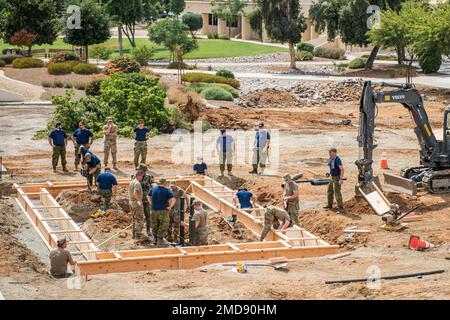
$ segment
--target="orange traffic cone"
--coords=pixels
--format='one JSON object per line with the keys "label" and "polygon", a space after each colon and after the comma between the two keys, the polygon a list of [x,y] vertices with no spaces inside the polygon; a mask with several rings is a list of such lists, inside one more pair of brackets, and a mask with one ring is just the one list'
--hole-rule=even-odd
{"label": "orange traffic cone", "polygon": [[383,169],[389,169],[389,167],[387,157],[385,152],[382,152],[381,159],[380,168]]}
{"label": "orange traffic cone", "polygon": [[413,250],[421,251],[435,247],[434,246],[434,245],[424,240],[422,240],[417,236],[411,236],[409,242],[409,248]]}

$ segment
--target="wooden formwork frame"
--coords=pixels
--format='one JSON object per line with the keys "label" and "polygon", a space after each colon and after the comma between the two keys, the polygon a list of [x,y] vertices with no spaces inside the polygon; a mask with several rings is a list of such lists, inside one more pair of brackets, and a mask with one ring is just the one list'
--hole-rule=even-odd
{"label": "wooden formwork frame", "polygon": [[[20,185],[14,185],[15,192],[19,205],[31,222],[49,249],[56,247],[57,235],[75,234],[70,243],[77,248],[76,254],[82,255],[87,261],[78,261],[81,275],[92,275],[108,273],[140,271],[156,269],[189,269],[211,264],[235,261],[268,259],[276,257],[297,258],[337,253],[338,246],[329,244],[300,227],[296,226],[282,232],[271,229],[265,242],[233,243],[205,246],[181,247],[103,252],[99,250],[60,206],[54,198],[63,190],[85,188],[87,184],[83,181],[51,183],[51,182]],[[179,186],[214,210],[219,211],[224,216],[235,214],[242,223],[258,237],[263,227],[262,207],[258,206],[250,210],[240,210],[231,203],[234,191],[210,178],[197,176],[165,178],[176,182]],[[130,179],[120,179],[118,185],[129,185]],[[32,200],[39,200],[42,205],[35,205]],[[44,217],[41,210],[44,210],[49,217]]]}

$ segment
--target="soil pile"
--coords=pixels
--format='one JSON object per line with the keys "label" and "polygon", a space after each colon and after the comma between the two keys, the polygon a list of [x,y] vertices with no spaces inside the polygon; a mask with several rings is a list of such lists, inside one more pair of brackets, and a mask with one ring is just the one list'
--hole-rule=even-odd
{"label": "soil pile", "polygon": [[243,96],[239,99],[237,103],[239,107],[256,108],[294,108],[302,106],[301,102],[293,95],[286,91],[275,89],[267,89],[263,90],[257,90],[249,93]]}
{"label": "soil pile", "polygon": [[244,185],[246,181],[245,179],[234,176],[220,176],[215,180],[218,182],[224,185],[233,190],[237,190],[242,186]]}
{"label": "soil pile", "polygon": [[196,121],[200,116],[203,110],[203,107],[199,104],[194,102],[191,96],[187,96],[188,100],[186,104],[180,104],[178,107],[186,119],[190,122]]}
{"label": "soil pile", "polygon": [[[245,130],[249,129],[253,127],[252,123],[248,121],[248,118],[238,117],[234,113],[232,108],[226,107],[221,107],[205,113],[200,117],[200,120],[209,122],[214,128],[242,129]],[[259,119],[259,117],[256,118]]]}
{"label": "soil pile", "polygon": [[233,224],[228,224],[224,219],[219,212],[208,211],[208,244],[211,245],[218,244],[222,244],[228,242],[248,242],[257,241],[257,237],[250,231],[239,221]]}
{"label": "soil pile", "polygon": [[281,178],[263,177],[262,176],[255,180],[246,182],[244,186],[251,192],[257,196],[257,203],[264,205],[273,205],[281,207],[283,206],[282,196],[283,192],[281,185]]}

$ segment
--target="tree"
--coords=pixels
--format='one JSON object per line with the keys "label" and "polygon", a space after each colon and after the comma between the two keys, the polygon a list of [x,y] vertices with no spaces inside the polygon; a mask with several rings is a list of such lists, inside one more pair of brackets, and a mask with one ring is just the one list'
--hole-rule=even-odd
{"label": "tree", "polygon": [[24,29],[23,29],[19,31],[18,31],[10,38],[9,42],[10,44],[18,46],[19,48],[26,47],[28,51],[28,56],[31,56],[31,49],[34,42],[38,39],[37,35],[31,33]]}
{"label": "tree", "polygon": [[164,9],[163,11],[168,15],[172,15],[179,16],[184,10],[186,6],[186,4],[184,0],[162,0],[161,2]]}
{"label": "tree", "polygon": [[178,64],[180,69],[179,74],[179,81],[181,81],[183,64],[183,56],[188,53],[198,48],[198,45],[196,40],[188,36],[187,33],[189,31],[188,27],[176,18],[166,18],[155,23],[154,25],[150,26],[148,35],[150,40],[157,44],[162,45],[168,49],[171,53],[171,55]]}
{"label": "tree", "polygon": [[257,33],[260,40],[261,42],[262,40],[263,25],[262,24],[263,20],[261,12],[261,10],[258,6],[258,8],[248,14],[247,14],[246,18],[252,29],[253,30]]}
{"label": "tree", "polygon": [[59,23],[56,8],[55,0],[9,0],[2,3],[5,6],[1,13],[0,20],[0,28],[4,42],[9,43],[11,39],[17,39],[14,35],[18,32],[25,30],[30,35],[36,36],[27,46],[29,51],[33,45],[53,44],[57,37]]}
{"label": "tree", "polygon": [[195,35],[197,31],[203,27],[203,19],[201,14],[189,12],[182,16],[182,21],[185,25],[189,26],[188,27],[192,37],[195,38]]}
{"label": "tree", "polygon": [[306,30],[307,26],[302,12],[300,7],[299,0],[260,0],[261,11],[266,30],[268,35],[271,39],[277,40],[283,43],[287,42],[289,46],[290,62],[290,69],[296,69],[296,62],[295,45],[301,41],[301,34]]}
{"label": "tree", "polygon": [[121,32],[127,37],[132,47],[135,48],[136,44],[135,37],[136,25],[143,22],[151,23],[157,19],[160,11],[159,1],[155,0],[129,0],[125,1],[121,0],[109,0],[106,4],[106,8],[112,19],[119,27]]}
{"label": "tree", "polygon": [[99,61],[100,60],[108,60],[111,56],[113,52],[114,51],[110,48],[106,46],[100,45],[94,45],[90,51],[90,56],[95,59],[97,60],[97,66]]}
{"label": "tree", "polygon": [[[314,25],[315,32],[323,32],[327,29],[328,40],[333,41],[339,33],[343,42],[348,45],[368,46],[369,42],[367,36],[368,26],[368,22],[375,15],[369,6],[374,5],[383,10],[390,8],[395,10],[399,10],[402,0],[319,0],[310,7],[309,13]],[[379,49],[379,45],[374,47],[366,63],[366,69],[371,69]]]}
{"label": "tree", "polygon": [[[88,46],[90,45],[103,43],[110,38],[109,23],[110,22],[108,16],[103,8],[92,0],[83,0],[80,4],[79,2],[81,17],[81,28],[77,29],[65,27],[63,32],[65,36],[64,38],[64,42],[78,46],[83,46],[85,49],[85,58],[87,63],[89,57]],[[69,18],[69,14],[66,14],[65,20]]]}
{"label": "tree", "polygon": [[228,25],[228,35],[231,39],[231,28],[232,24],[236,23],[239,16],[242,16],[244,13],[244,9],[246,5],[246,2],[242,0],[212,0],[211,3],[213,6],[212,13],[219,18],[226,21]]}

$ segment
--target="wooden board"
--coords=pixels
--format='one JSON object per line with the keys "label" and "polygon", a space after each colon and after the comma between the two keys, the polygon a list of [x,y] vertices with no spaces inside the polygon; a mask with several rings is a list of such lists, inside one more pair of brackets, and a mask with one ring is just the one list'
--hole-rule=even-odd
{"label": "wooden board", "polygon": [[379,215],[383,215],[384,214],[390,210],[390,206],[380,194],[378,190],[376,190],[366,194],[362,191],[361,192],[366,200],[377,214]]}

